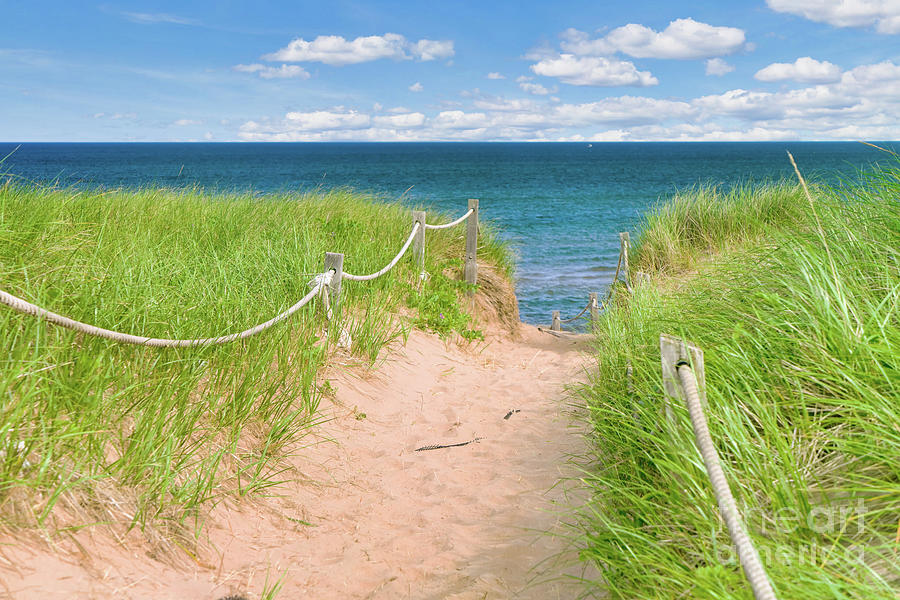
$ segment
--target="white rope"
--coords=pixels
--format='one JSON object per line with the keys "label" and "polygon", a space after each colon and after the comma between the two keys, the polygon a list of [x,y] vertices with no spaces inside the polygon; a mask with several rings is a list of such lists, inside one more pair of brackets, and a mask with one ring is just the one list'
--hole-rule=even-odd
{"label": "white rope", "polygon": [[342,279],[346,279],[354,281],[367,281],[372,280],[383,275],[392,269],[402,257],[408,249],[412,242],[420,225],[417,221],[413,226],[412,230],[408,238],[399,252],[384,268],[374,273],[360,276],[351,274],[346,272],[342,272]]}
{"label": "white rope", "polygon": [[83,333],[123,343],[156,347],[186,347],[222,344],[253,336],[267,329],[290,316],[313,299],[330,281],[332,272],[316,276],[315,287],[305,296],[295,304],[272,319],[241,332],[218,337],[189,339],[172,339],[143,337],[114,331],[77,321],[39,307],[22,299],[0,290],[0,302],[20,312],[46,320],[57,325]]}
{"label": "white rope", "polygon": [[754,545],[742,526],[740,516],[720,463],[718,455],[711,438],[699,394],[696,377],[689,365],[683,363],[676,367],[685,398],[694,431],[696,443],[704,461],[707,473],[715,493],[721,514],[724,520],[756,600],[776,600],[775,594]]}
{"label": "white rope", "polygon": [[467,219],[474,211],[474,209],[469,209],[466,213],[459,218],[449,223],[437,225],[429,224],[425,223],[425,229],[441,229],[450,228],[455,226],[461,223]]}
{"label": "white rope", "polygon": [[326,313],[326,317],[328,321],[332,321],[332,313],[330,305],[330,299],[328,287],[330,284],[335,272],[333,269],[323,273],[318,274],[307,284],[312,288],[316,288],[320,293],[324,308]]}

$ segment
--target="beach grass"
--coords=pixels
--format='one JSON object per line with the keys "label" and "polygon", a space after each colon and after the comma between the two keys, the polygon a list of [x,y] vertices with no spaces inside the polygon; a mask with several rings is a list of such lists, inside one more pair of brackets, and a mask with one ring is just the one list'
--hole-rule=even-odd
{"label": "beach grass", "polygon": [[[340,309],[330,327],[319,299],[258,336],[222,346],[168,349],[124,345],[76,333],[0,306],[0,345],[4,349],[0,393],[0,527],[7,530],[34,528],[50,533],[100,522],[138,526],[160,539],[189,535],[202,521],[202,515],[223,498],[268,493],[286,477],[284,458],[301,450],[303,435],[317,420],[317,404],[330,387],[320,376],[345,329],[353,339],[349,350],[363,366],[377,361],[386,347],[434,315],[410,308],[412,301],[452,317],[440,333],[468,335],[473,328],[465,301],[444,291],[457,285],[454,273],[464,251],[465,226],[426,234],[426,269],[432,277],[416,292],[419,274],[407,256],[388,275],[369,282],[344,281]],[[164,338],[197,338],[238,332],[279,314],[309,292],[311,278],[322,272],[325,251],[343,252],[345,271],[363,275],[378,270],[397,254],[413,223],[408,207],[348,190],[299,194],[209,194],[200,189],[82,190],[6,183],[0,184],[0,278],[3,290],[64,316],[117,331]],[[509,254],[487,225],[482,227],[480,258],[510,274]],[[440,222],[449,217],[431,212],[428,222]]]}
{"label": "beach grass", "polygon": [[[598,565],[603,578],[585,583],[589,590],[618,598],[753,598],[721,519],[683,404],[673,404],[674,420],[666,419],[660,368],[659,334],[664,332],[692,341],[704,351],[710,430],[738,505],[779,598],[896,598],[900,584],[900,204],[900,169],[893,165],[861,176],[861,183],[831,188],[812,186],[812,205],[799,186],[792,183],[740,188],[726,194],[704,188],[680,194],[645,217],[638,237],[635,268],[652,273],[652,282],[628,294],[623,288],[596,328],[598,369],[578,394],[588,404],[592,448],[583,465],[583,480],[592,492],[576,533],[583,558]],[[632,381],[626,381],[626,365],[632,366]]]}

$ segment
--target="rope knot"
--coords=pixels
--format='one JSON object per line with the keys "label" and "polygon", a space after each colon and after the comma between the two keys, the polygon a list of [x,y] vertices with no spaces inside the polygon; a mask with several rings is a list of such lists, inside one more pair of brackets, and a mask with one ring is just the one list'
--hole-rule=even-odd
{"label": "rope knot", "polygon": [[330,270],[326,272],[316,275],[313,279],[308,282],[309,288],[314,288],[318,286],[325,287],[329,286],[333,278],[334,274],[334,270]]}

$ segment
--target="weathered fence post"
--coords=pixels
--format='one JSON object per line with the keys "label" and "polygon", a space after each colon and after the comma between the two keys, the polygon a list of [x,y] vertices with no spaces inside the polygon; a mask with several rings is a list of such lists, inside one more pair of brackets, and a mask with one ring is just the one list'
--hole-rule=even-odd
{"label": "weathered fence post", "polygon": [[[477,285],[477,252],[479,217],[479,199],[468,199],[468,207],[472,212],[467,219],[466,246],[465,265],[464,270],[466,283],[472,286]],[[474,288],[469,289],[469,295],[474,295]]]}
{"label": "weathered fence post", "polygon": [[630,236],[629,232],[619,232],[620,242],[620,249],[622,260],[622,272],[624,277],[624,281],[627,289],[631,291],[631,285],[629,275],[629,260],[628,253],[629,255]]}
{"label": "weathered fence post", "polygon": [[552,318],[551,331],[561,331],[561,326],[560,311],[557,310],[552,312]]}
{"label": "weathered fence post", "polygon": [[340,253],[336,253],[326,252],[324,264],[325,272],[334,271],[328,287],[329,304],[331,308],[332,312],[336,311],[340,302],[344,254]]}
{"label": "weathered fence post", "polygon": [[414,237],[412,248],[414,261],[418,270],[419,284],[420,286],[425,270],[425,233],[426,213],[423,211],[413,211],[413,224],[419,223],[419,227]]}
{"label": "weathered fence post", "polygon": [[661,334],[660,339],[662,374],[664,388],[667,399],[665,409],[667,417],[671,422],[674,418],[674,413],[671,403],[682,399],[682,393],[680,380],[677,370],[679,365],[686,364],[690,365],[698,382],[698,391],[704,409],[707,403],[706,398],[705,375],[703,351],[692,344],[677,337]]}
{"label": "weathered fence post", "polygon": [[592,326],[596,325],[599,320],[599,313],[598,292],[592,292],[589,294],[590,316],[590,321]]}

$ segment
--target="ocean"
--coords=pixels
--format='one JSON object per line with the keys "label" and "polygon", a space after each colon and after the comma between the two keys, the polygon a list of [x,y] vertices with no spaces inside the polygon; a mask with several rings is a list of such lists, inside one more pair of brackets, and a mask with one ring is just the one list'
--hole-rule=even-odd
{"label": "ocean", "polygon": [[[591,291],[604,293],[613,278],[619,248],[618,231],[633,231],[643,211],[677,191],[706,183],[726,188],[735,184],[795,177],[785,152],[790,151],[809,180],[831,183],[854,179],[860,170],[878,161],[892,163],[890,155],[863,144],[850,142],[802,142],[726,143],[22,143],[0,143],[0,158],[12,152],[0,166],[0,172],[28,180],[70,186],[111,188],[157,186],[176,188],[198,186],[210,191],[253,191],[258,193],[347,187],[412,204],[424,204],[457,216],[465,211],[467,198],[479,198],[481,216],[493,222],[515,249],[517,260],[516,282],[522,320],[532,323],[549,323],[552,310],[560,310],[564,319],[582,310]],[[878,144],[897,151],[900,144],[887,142]]]}

